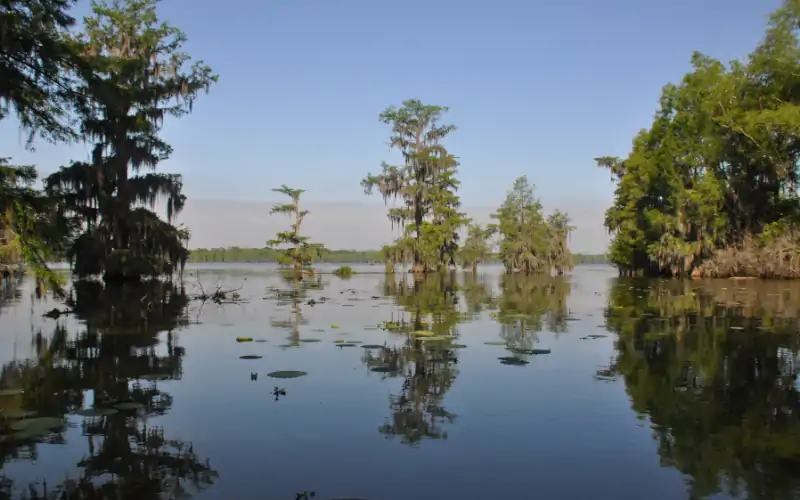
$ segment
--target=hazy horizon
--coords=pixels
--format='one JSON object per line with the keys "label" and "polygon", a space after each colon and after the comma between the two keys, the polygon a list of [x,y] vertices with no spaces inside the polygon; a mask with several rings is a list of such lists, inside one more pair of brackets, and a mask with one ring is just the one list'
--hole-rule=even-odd
{"label": "hazy horizon", "polygon": [[[279,231],[286,229],[290,221],[289,216],[269,215],[270,208],[279,201],[258,201],[204,198],[189,198],[184,209],[176,219],[177,223],[183,223],[191,232],[189,249],[227,247],[260,248]],[[364,202],[330,201],[306,202],[302,207],[310,212],[303,224],[302,233],[331,249],[342,250],[373,250],[392,242],[399,233],[397,229],[393,230],[386,215],[387,207],[382,202],[369,200]],[[576,228],[570,238],[570,248],[574,253],[605,253],[610,239],[603,225],[605,207],[593,202],[583,204],[572,202],[557,206],[544,208],[547,215],[556,209],[568,212]],[[484,225],[491,221],[490,214],[496,210],[497,206],[465,205],[462,209],[477,223]]]}

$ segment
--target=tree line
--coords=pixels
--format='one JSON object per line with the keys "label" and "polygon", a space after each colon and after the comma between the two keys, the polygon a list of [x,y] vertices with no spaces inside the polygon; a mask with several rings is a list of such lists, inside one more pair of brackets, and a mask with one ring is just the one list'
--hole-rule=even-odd
{"label": "tree line", "polygon": [[800,46],[796,31],[800,25],[800,2],[788,0],[771,16],[764,37],[746,58],[725,64],[699,52],[692,55],[692,70],[678,83],[664,86],[652,124],[634,137],[632,150],[625,158],[596,157],[598,165],[609,170],[616,185],[614,203],[606,212],[605,225],[614,234],[609,253],[611,261],[626,275],[800,278],[800,199],[798,195],[798,159],[800,155]]}
{"label": "tree line", "polygon": [[[445,146],[445,139],[458,128],[454,125],[441,123],[448,107],[425,104],[416,99],[407,99],[399,107],[389,106],[379,116],[379,121],[390,126],[389,147],[400,152],[403,160],[398,166],[383,162],[380,172],[368,175],[360,182],[366,194],[379,193],[385,201],[397,200],[400,206],[388,209],[387,216],[392,226],[402,227],[402,236],[380,250],[380,260],[385,264],[387,272],[394,272],[398,266],[408,267],[410,272],[421,274],[446,270],[458,265],[475,272],[479,263],[491,261],[493,256],[502,263],[508,273],[517,272],[525,274],[551,273],[562,274],[573,267],[574,260],[567,244],[573,227],[568,215],[557,210],[547,217],[526,176],[519,177],[508,192],[505,200],[492,216],[494,222],[485,226],[474,223],[461,210],[458,174],[459,160]],[[283,186],[275,190],[290,197],[293,203],[275,206],[271,213],[290,214],[293,220],[289,231],[281,232],[266,244],[268,248],[282,251],[279,262],[292,265],[296,272],[309,271],[314,258],[318,259],[325,250],[321,244],[312,244],[300,232],[300,223],[309,211],[300,210],[300,196],[303,191]],[[461,233],[464,229],[468,235],[461,243]]]}
{"label": "tree line", "polygon": [[[282,260],[282,252],[269,247],[259,248],[229,247],[225,248],[202,248],[190,250],[188,262],[193,263],[276,263]],[[367,263],[383,263],[385,256],[381,250],[324,250],[319,257],[319,262],[342,264]],[[604,254],[583,254],[577,253],[572,255],[574,265],[587,264],[607,264],[608,260]],[[486,259],[487,263],[500,263],[497,253],[492,253]]]}
{"label": "tree line", "polygon": [[[94,0],[80,30],[72,13],[75,0],[7,0],[0,11],[0,52],[0,120],[15,115],[28,138],[28,147],[39,141],[87,144],[91,152],[88,159],[59,166],[57,171],[43,179],[43,189],[36,189],[38,174],[34,166],[15,165],[9,157],[0,159],[0,260],[5,275],[20,263],[32,267],[39,277],[57,284],[58,276],[47,269],[46,263],[62,255],[69,259],[76,277],[102,276],[107,282],[173,274],[180,269],[188,257],[188,231],[171,223],[185,203],[180,175],[156,172],[158,164],[170,157],[173,148],[160,137],[164,120],[189,114],[197,97],[218,79],[203,61],[195,61],[183,50],[186,34],[158,17],[156,0]],[[163,218],[154,212],[155,200],[166,200],[166,214]]]}

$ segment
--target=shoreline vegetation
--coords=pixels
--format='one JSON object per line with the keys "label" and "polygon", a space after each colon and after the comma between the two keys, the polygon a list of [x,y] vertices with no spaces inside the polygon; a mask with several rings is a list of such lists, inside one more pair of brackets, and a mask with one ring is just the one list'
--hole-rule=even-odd
{"label": "shoreline vegetation", "polygon": [[[208,249],[202,248],[189,250],[189,257],[187,262],[192,263],[278,263],[280,259],[280,253],[270,248],[259,248],[230,247]],[[383,264],[383,254],[381,250],[326,250],[318,261],[319,263],[342,264]],[[572,254],[573,265],[592,264],[610,264],[605,254]],[[502,262],[496,254],[490,254],[484,263],[498,264]]]}
{"label": "shoreline vegetation", "polygon": [[613,235],[608,257],[622,275],[687,276],[698,278],[754,277],[759,278],[800,278],[800,199],[798,192],[800,145],[800,47],[796,30],[800,24],[800,2],[786,1],[771,17],[764,36],[748,57],[725,64],[699,52],[691,57],[692,70],[678,83],[664,86],[652,125],[635,136],[630,154],[624,158],[604,156],[595,159],[600,167],[608,169],[616,186],[614,202],[606,213],[605,225]]}
{"label": "shoreline vegetation", "polygon": [[[68,162],[41,180],[34,165],[15,165],[0,154],[0,262],[5,276],[24,264],[43,282],[60,291],[64,276],[49,269],[46,263],[66,257],[74,279],[100,279],[107,284],[161,277],[181,279],[186,262],[200,258],[201,250],[189,253],[190,230],[173,222],[186,203],[181,175],[160,172],[157,167],[173,153],[161,136],[165,119],[186,118],[219,78],[209,66],[185,53],[186,34],[158,17],[158,0],[95,0],[80,28],[72,15],[75,1],[12,0],[1,15],[11,31],[0,42],[6,85],[0,89],[0,120],[14,115],[32,148],[36,141],[84,145],[93,152],[82,160]],[[613,204],[606,212],[605,226],[613,236],[607,259],[623,276],[800,278],[800,169],[800,43],[795,31],[800,24],[800,2],[787,0],[771,17],[764,38],[746,59],[726,64],[696,52],[692,57],[693,70],[678,83],[664,86],[652,124],[636,136],[627,157],[595,157],[596,165],[609,170],[616,185]],[[387,223],[402,230],[401,236],[379,250],[380,258],[361,256],[357,259],[382,262],[387,273],[402,269],[419,275],[460,268],[476,270],[482,262],[500,262],[507,273],[562,275],[577,263],[568,246],[573,227],[569,215],[558,210],[546,213],[526,175],[518,176],[486,226],[473,223],[460,208],[459,156],[448,149],[448,139],[458,128],[444,121],[449,109],[412,98],[378,113],[397,163],[385,163],[359,181],[366,195],[380,195],[387,204]],[[265,242],[279,264],[298,275],[314,274],[313,263],[340,258],[301,233],[308,213],[301,201],[304,190],[285,186],[273,190],[287,197],[286,203],[276,204],[268,215],[288,217],[287,228]],[[165,214],[155,213],[156,199],[166,200]]]}

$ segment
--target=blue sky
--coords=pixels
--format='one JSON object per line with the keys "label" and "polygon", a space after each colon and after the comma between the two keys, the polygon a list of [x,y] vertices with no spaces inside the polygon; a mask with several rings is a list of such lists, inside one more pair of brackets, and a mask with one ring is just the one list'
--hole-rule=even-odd
{"label": "blue sky", "polygon": [[[382,159],[393,160],[386,146],[388,129],[376,119],[381,109],[411,97],[452,108],[447,120],[461,127],[447,144],[461,160],[462,198],[465,204],[496,205],[518,175],[527,174],[544,200],[608,201],[613,189],[608,174],[594,167],[593,156],[626,154],[636,130],[649,125],[662,86],[686,73],[691,52],[696,49],[725,60],[746,55],[761,38],[769,12],[779,7],[779,0],[576,0],[557,2],[526,1],[380,0],[227,0],[163,0],[161,13],[189,35],[188,51],[210,64],[220,76],[220,83],[197,101],[193,115],[166,124],[165,135],[176,151],[163,170],[183,173],[188,197],[273,200],[270,189],[283,183],[306,189],[309,199],[331,201],[367,201],[358,183],[367,172],[377,170]],[[86,148],[37,144],[37,153],[28,153],[12,119],[0,124],[0,152],[20,163],[35,163],[45,174],[70,159],[84,159]]]}

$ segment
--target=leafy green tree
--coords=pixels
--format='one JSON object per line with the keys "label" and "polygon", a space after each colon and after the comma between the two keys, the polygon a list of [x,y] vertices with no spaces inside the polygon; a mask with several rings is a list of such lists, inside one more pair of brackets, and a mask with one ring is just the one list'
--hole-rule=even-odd
{"label": "leafy green tree", "polygon": [[468,234],[463,246],[459,249],[459,258],[461,266],[465,269],[470,269],[473,273],[477,271],[478,264],[487,261],[491,252],[491,245],[489,241],[492,231],[488,228],[484,228],[477,224],[470,224],[468,227]]}
{"label": "leafy green tree", "polygon": [[491,230],[499,234],[499,257],[507,272],[517,271],[526,274],[533,274],[548,270],[548,235],[547,226],[542,213],[542,205],[534,195],[534,188],[528,181],[526,176],[522,176],[516,179],[503,204],[492,216],[498,222],[491,224]]}
{"label": "leafy green tree", "polygon": [[664,86],[653,124],[635,138],[631,152],[624,158],[596,157],[598,165],[611,171],[613,180],[617,183],[614,202],[606,213],[605,226],[614,234],[609,257],[622,274],[678,275],[685,274],[720,276],[743,275],[767,277],[800,277],[800,232],[796,229],[800,216],[800,199],[797,194],[800,123],[800,43],[795,31],[800,22],[800,2],[788,0],[772,16],[765,36],[745,61],[735,61],[727,65],[697,52],[692,57],[692,70],[680,83]]}
{"label": "leafy green tree", "polygon": [[[188,255],[185,245],[189,233],[174,226],[171,221],[184,205],[181,175],[155,173],[156,166],[171,155],[173,149],[159,137],[166,116],[180,117],[189,113],[199,92],[207,90],[217,78],[208,66],[199,61],[190,65],[191,57],[181,50],[187,38],[179,29],[159,20],[156,9],[157,0],[93,1],[92,15],[85,20],[85,32],[78,35],[73,42],[81,48],[88,63],[76,91],[87,97],[76,109],[81,121],[81,134],[92,143],[91,159],[86,162],[75,162],[48,177],[46,183],[48,193],[61,200],[62,211],[78,220],[82,230],[67,254],[78,277],[103,274],[104,280],[124,280],[172,273],[182,266]],[[153,210],[157,198],[166,198],[167,220],[161,220]]]}
{"label": "leafy green tree", "polygon": [[571,221],[568,214],[557,210],[547,218],[548,240],[548,258],[550,268],[554,269],[558,275],[562,275],[565,270],[571,270],[573,267],[573,258],[568,246],[568,242],[571,231],[575,229],[570,223]]}
{"label": "leafy green tree", "polygon": [[272,207],[270,214],[284,214],[293,217],[290,230],[278,232],[275,238],[267,242],[267,246],[273,249],[280,246],[289,246],[282,250],[278,262],[285,265],[292,265],[296,274],[299,275],[305,272],[313,272],[310,267],[314,260],[322,255],[324,248],[321,244],[310,243],[308,237],[302,236],[300,232],[302,223],[309,211],[301,210],[300,197],[304,190],[300,189],[293,189],[285,185],[272,191],[283,194],[291,198],[291,203],[278,204]]}
{"label": "leafy green tree", "polygon": [[74,138],[76,132],[65,122],[68,111],[78,96],[71,82],[81,64],[80,55],[68,38],[68,30],[74,26],[75,20],[68,11],[75,4],[75,0],[5,0],[0,15],[0,95],[0,121],[12,113],[19,119],[21,127],[29,132],[29,145],[37,133],[50,140],[59,141]]}
{"label": "leafy green tree", "polygon": [[438,270],[454,264],[459,241],[458,230],[468,222],[465,215],[459,211],[460,200],[456,193],[460,182],[455,178],[459,162],[441,143],[457,127],[438,123],[449,108],[425,104],[413,98],[403,102],[400,108],[392,106],[379,115],[382,122],[391,125],[390,147],[402,153],[404,164],[396,166],[383,162],[381,173],[376,175],[369,174],[361,183],[368,195],[377,190],[386,200],[393,198],[402,200],[401,206],[389,209],[388,216],[392,223],[404,227],[404,235],[398,243],[399,247],[410,248],[413,255],[412,272],[419,273]]}

